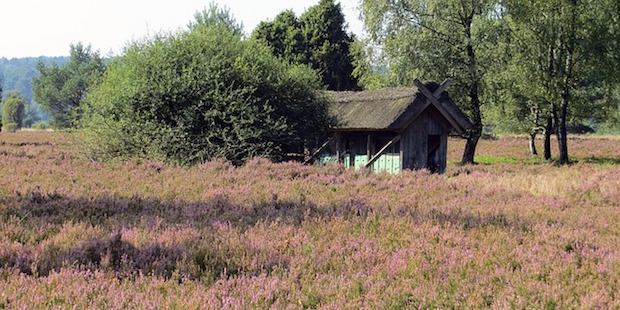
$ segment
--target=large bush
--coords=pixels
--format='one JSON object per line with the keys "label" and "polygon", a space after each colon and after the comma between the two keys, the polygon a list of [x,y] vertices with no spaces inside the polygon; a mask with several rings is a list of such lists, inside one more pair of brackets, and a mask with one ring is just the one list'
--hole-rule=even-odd
{"label": "large bush", "polygon": [[6,131],[13,132],[22,127],[22,124],[24,116],[25,105],[25,101],[22,97],[15,93],[10,94],[5,98],[2,109],[2,129]]}
{"label": "large bush", "polygon": [[291,65],[271,55],[269,49],[252,41],[247,41],[225,28],[203,26],[187,32],[157,37],[128,46],[122,57],[110,63],[101,83],[93,89],[88,98],[90,106],[82,121],[83,129],[89,145],[90,155],[100,159],[119,157],[142,157],[183,164],[202,162],[214,158],[225,158],[237,165],[254,156],[262,156],[277,160],[282,159],[286,153],[303,151],[304,145],[320,141],[330,121],[326,101],[316,90],[321,87],[317,74],[307,67]]}

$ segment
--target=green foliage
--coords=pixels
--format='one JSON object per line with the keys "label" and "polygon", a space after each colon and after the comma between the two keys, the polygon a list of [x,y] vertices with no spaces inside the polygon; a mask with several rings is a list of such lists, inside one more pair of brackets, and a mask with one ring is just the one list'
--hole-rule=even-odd
{"label": "green foliage", "polygon": [[320,73],[324,84],[331,90],[359,90],[357,80],[353,75],[353,57],[351,53],[351,48],[354,38],[346,32],[346,25],[340,4],[335,4],[333,0],[322,0],[316,5],[311,7],[298,19],[293,12],[289,10],[281,12],[272,22],[261,22],[252,34],[253,38],[265,43],[272,48],[274,54],[296,64],[307,64]]}
{"label": "green foliage", "polygon": [[47,121],[39,121],[35,123],[30,127],[37,130],[46,130],[51,128],[50,123]]}
{"label": "green foliage", "polygon": [[353,59],[353,63],[354,69],[351,75],[356,78],[360,87],[368,90],[377,89],[390,86],[388,80],[382,71],[383,67],[373,65],[381,62],[374,58],[376,58],[375,48],[367,41],[355,40],[351,45],[350,53]]}
{"label": "green foliage", "polygon": [[[507,104],[512,105],[524,116],[521,120],[529,120],[530,123],[540,115],[553,115],[556,123],[561,163],[568,163],[568,153],[566,138],[567,126],[588,123],[597,123],[603,121],[608,115],[604,108],[610,102],[605,100],[610,88],[618,84],[618,59],[614,59],[614,53],[618,49],[617,28],[613,21],[618,19],[618,10],[613,11],[614,1],[599,0],[595,1],[534,1],[513,0],[504,2],[506,7],[507,21],[512,31],[511,52],[513,56],[505,81],[508,88],[518,90],[511,92],[516,95],[506,97]],[[534,127],[539,125],[533,122]]]}
{"label": "green foliage", "polygon": [[0,86],[5,92],[12,91],[18,92],[27,102],[23,127],[29,127],[35,122],[39,120],[45,120],[49,119],[49,115],[42,111],[40,105],[33,101],[32,79],[39,73],[36,68],[38,62],[48,65],[55,63],[61,65],[68,61],[69,57],[45,57],[40,57],[14,58],[12,59],[0,58]]}
{"label": "green foliage", "polygon": [[327,102],[316,91],[320,86],[318,78],[312,70],[304,66],[292,65],[273,56],[269,48],[255,41],[244,41],[240,36],[220,27],[200,26],[186,32],[157,37],[134,43],[127,47],[122,57],[111,62],[100,84],[88,96],[89,107],[82,122],[91,157],[99,159],[135,156],[182,164],[198,163],[215,158],[225,158],[238,165],[255,156],[263,156],[276,160],[283,159],[286,153],[301,153],[305,144],[320,143],[330,121],[327,110]]}
{"label": "green foliage", "polygon": [[[427,80],[442,80],[449,77],[453,82],[449,92],[458,103],[468,102],[471,85],[480,82],[479,94],[484,95],[484,79],[487,74],[501,64],[499,56],[495,52],[501,36],[505,30],[500,20],[494,16],[494,1],[474,1],[466,3],[459,1],[437,1],[433,0],[417,1],[405,1],[395,5],[383,0],[364,0],[363,5],[363,15],[365,24],[368,28],[373,42],[381,45],[384,65],[389,69],[384,75],[390,85],[402,85],[411,86],[416,78]],[[468,41],[475,53],[473,63],[467,53]],[[464,105],[465,110],[472,110]],[[468,39],[466,31],[470,32]]]}
{"label": "green foliage", "polygon": [[298,19],[292,10],[285,10],[276,16],[273,22],[261,22],[254,30],[252,36],[254,39],[261,40],[272,48],[274,54],[287,60],[292,63],[305,64],[309,63],[310,52],[306,41],[302,32],[301,26]]}
{"label": "green foliage", "polygon": [[31,127],[36,123],[45,119],[45,114],[41,109],[40,105],[34,102],[27,102],[27,103],[25,107],[25,111],[23,123],[23,127],[27,128]]}
{"label": "green foliage", "polygon": [[609,90],[609,92],[605,94],[604,100],[604,104],[601,109],[604,116],[601,121],[598,125],[596,129],[597,133],[606,134],[620,134],[620,83],[613,88]]}
{"label": "green foliage", "polygon": [[335,4],[333,0],[320,0],[319,4],[311,7],[301,15],[300,19],[301,29],[310,50],[309,64],[315,69],[322,73],[323,82],[332,90],[354,90],[358,88],[356,79],[352,76],[353,66],[350,51],[350,46],[353,41],[351,37],[346,31],[346,26],[344,16],[340,4]]}
{"label": "green foliage", "polygon": [[6,131],[13,132],[22,127],[23,119],[24,117],[25,101],[17,92],[12,92],[7,95],[3,101],[2,114],[2,129]]}
{"label": "green foliage", "polygon": [[364,22],[374,43],[381,45],[384,65],[389,71],[384,75],[388,85],[400,85],[411,86],[416,78],[423,80],[437,80],[452,79],[450,94],[470,117],[474,128],[468,133],[468,141],[463,156],[463,163],[471,163],[474,159],[475,148],[483,130],[481,107],[489,100],[485,96],[488,74],[502,64],[498,51],[501,46],[500,39],[507,32],[498,13],[497,1],[491,0],[461,1],[452,0],[448,1],[429,0],[417,1],[412,0],[395,2],[384,0],[364,0],[362,4]]}
{"label": "green foliage", "polygon": [[76,45],[71,45],[70,50],[70,58],[68,62],[60,67],[54,63],[48,66],[40,62],[37,66],[40,76],[33,78],[33,90],[35,100],[40,103],[44,110],[52,116],[54,126],[61,128],[73,127],[80,113],[79,109],[86,94],[89,87],[94,84],[104,71],[105,67],[103,60],[98,53],[91,51],[90,46],[84,47],[80,42]]}
{"label": "green foliage", "polygon": [[243,35],[243,24],[234,18],[227,7],[221,8],[214,2],[210,2],[209,7],[195,13],[194,17],[194,21],[190,22],[188,26],[189,30],[204,26],[210,26],[221,27],[230,31],[237,35]]}

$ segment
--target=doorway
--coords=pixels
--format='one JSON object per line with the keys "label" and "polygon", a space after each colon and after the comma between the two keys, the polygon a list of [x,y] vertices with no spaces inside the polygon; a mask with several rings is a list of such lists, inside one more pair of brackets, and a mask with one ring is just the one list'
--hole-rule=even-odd
{"label": "doorway", "polygon": [[439,149],[441,142],[441,135],[428,135],[427,145],[428,149],[427,158],[427,167],[431,173],[435,173],[439,172],[440,166]]}

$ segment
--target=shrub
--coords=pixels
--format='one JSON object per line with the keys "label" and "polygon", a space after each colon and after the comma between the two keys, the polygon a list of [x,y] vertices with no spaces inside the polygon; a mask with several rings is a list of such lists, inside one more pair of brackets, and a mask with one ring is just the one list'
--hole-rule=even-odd
{"label": "shrub", "polygon": [[32,128],[38,130],[46,130],[51,128],[50,122],[48,121],[38,121],[32,125]]}
{"label": "shrub", "polygon": [[90,156],[96,159],[108,159],[118,157],[140,157],[182,164],[193,164],[216,158],[225,158],[238,165],[255,156],[261,156],[276,160],[282,159],[286,153],[302,151],[304,146],[321,140],[330,122],[326,100],[315,91],[321,87],[317,74],[308,67],[292,65],[271,55],[270,50],[260,44],[247,40],[222,27],[200,26],[186,32],[162,36],[131,44],[122,57],[110,63],[101,83],[94,88],[88,99],[90,105],[81,121]]}
{"label": "shrub", "polygon": [[22,126],[22,122],[24,117],[25,100],[17,94],[10,94],[5,100],[2,111],[2,126],[4,131],[14,132]]}
{"label": "shrub", "polygon": [[18,130],[19,128],[18,124],[13,122],[8,122],[10,123],[3,123],[2,127],[2,131],[3,130],[7,132],[14,132]]}

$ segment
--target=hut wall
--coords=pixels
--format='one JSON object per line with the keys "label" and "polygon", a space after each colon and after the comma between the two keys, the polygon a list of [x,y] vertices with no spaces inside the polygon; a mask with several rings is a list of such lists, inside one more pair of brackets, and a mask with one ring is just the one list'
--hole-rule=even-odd
{"label": "hut wall", "polygon": [[444,173],[447,165],[447,141],[448,135],[451,129],[451,126],[447,120],[433,107],[429,107],[425,114],[427,114],[429,119],[429,135],[438,135],[439,141],[439,145],[434,155],[435,157],[435,163],[437,164],[436,171],[440,173]]}
{"label": "hut wall", "polygon": [[440,146],[440,151],[438,155],[439,157],[439,164],[440,164],[438,173],[444,173],[446,169],[447,165],[447,146],[448,130],[441,135]]}
{"label": "hut wall", "polygon": [[[358,132],[343,132],[337,133],[337,137],[322,154],[318,156],[318,163],[322,165],[330,163],[342,162],[346,168],[352,168],[359,169],[364,168],[368,162],[382,147],[396,136],[396,133],[387,131],[374,131],[366,132],[360,131]],[[400,144],[398,142],[393,145],[381,156],[372,165],[371,170],[375,172],[386,171],[392,173],[396,173],[400,172]]]}
{"label": "hut wall", "polygon": [[411,124],[407,128],[401,135],[401,167],[404,169],[418,169],[426,167],[427,161],[427,152],[428,120],[426,113],[424,113]]}
{"label": "hut wall", "polygon": [[401,143],[401,164],[404,169],[418,169],[427,168],[442,173],[445,171],[447,159],[447,137],[449,125],[438,112],[434,108],[430,108],[425,111],[411,124],[407,128],[402,134]]}

